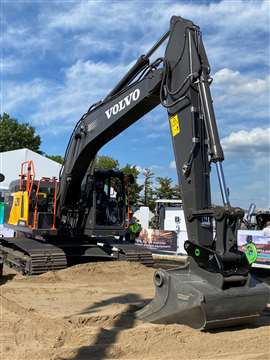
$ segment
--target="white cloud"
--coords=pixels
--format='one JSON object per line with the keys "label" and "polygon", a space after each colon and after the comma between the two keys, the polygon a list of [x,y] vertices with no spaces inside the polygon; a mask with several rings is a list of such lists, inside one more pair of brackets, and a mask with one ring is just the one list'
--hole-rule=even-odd
{"label": "white cloud", "polygon": [[269,93],[270,76],[267,76],[263,79],[253,78],[247,75],[243,75],[238,71],[234,71],[228,68],[224,68],[214,73],[214,81],[215,85],[224,87],[223,90],[227,95],[263,95]]}
{"label": "white cloud", "polygon": [[[65,70],[65,76],[64,83],[60,85],[54,82],[50,82],[39,79],[35,79],[27,83],[18,84],[11,82],[6,82],[3,98],[3,111],[13,112],[17,110],[19,106],[32,103],[33,110],[30,118],[34,124],[40,127],[52,124],[57,128],[63,126],[63,128],[69,124],[75,124],[81,115],[86,112],[90,105],[104,97],[113,85],[118,81],[119,77],[127,71],[126,66],[122,65],[114,66],[102,62],[96,63],[89,61],[84,62],[79,60],[70,67]],[[47,132],[58,133],[59,131],[51,127],[46,129]]]}
{"label": "white cloud", "polygon": [[[68,33],[70,40],[67,45],[72,49],[67,56],[73,56],[75,51],[76,56],[90,55],[99,51],[104,51],[104,47],[109,51],[119,50],[120,54],[119,58],[131,60],[135,56],[145,52],[162,33],[168,30],[170,17],[175,14],[190,19],[200,26],[205,35],[206,48],[213,65],[226,66],[233,63],[239,65],[257,63],[268,65],[267,53],[262,39],[262,48],[258,43],[258,36],[254,42],[254,33],[269,31],[269,1],[248,1],[233,1],[228,0],[209,4],[166,2],[159,2],[158,8],[154,2],[149,2],[142,12],[142,2],[112,2],[109,7],[103,2],[84,1],[68,3],[60,7],[46,7],[39,17],[39,23],[43,24],[42,29],[46,29],[46,37],[51,39],[51,46],[58,48],[62,46],[61,38],[55,41],[56,35]],[[249,51],[251,41],[253,51]],[[247,41],[241,41],[244,35]]]}
{"label": "white cloud", "polygon": [[270,128],[262,129],[264,128],[254,128],[249,131],[241,130],[237,132],[233,132],[224,138],[223,138],[221,142],[225,152],[231,152],[236,153],[242,155],[246,155],[252,158],[254,156],[265,156],[268,158],[270,154]]}
{"label": "white cloud", "polygon": [[[174,14],[189,18],[201,27],[212,66],[220,68],[214,75],[213,92],[216,109],[222,125],[220,130],[224,131],[223,121],[226,117],[226,132],[237,129],[243,118],[256,119],[268,116],[269,108],[267,93],[269,86],[269,77],[261,75],[257,76],[241,70],[241,64],[249,60],[249,64],[267,64],[267,45],[259,43],[261,36],[254,36],[259,32],[268,32],[268,15],[269,5],[268,1],[250,1],[247,7],[247,1],[224,1],[208,4],[184,2],[159,3],[158,7],[151,1],[142,13],[142,2],[114,2],[108,6],[101,2],[74,1],[60,5],[56,2],[51,6],[41,5],[36,27],[25,24],[6,22],[3,39],[5,48],[18,52],[17,59],[23,59],[24,63],[35,61],[41,56],[46,56],[48,51],[55,56],[48,61],[61,58],[63,71],[58,75],[59,67],[53,70],[60,81],[55,81],[38,78],[27,81],[23,84],[5,81],[4,86],[8,94],[3,99],[3,105],[11,111],[20,109],[24,101],[32,103],[31,118],[36,124],[45,123],[57,128],[75,123],[79,116],[86,111],[89,105],[105,96],[106,94],[124,74],[136,57],[147,50],[169,26],[169,18]],[[166,131],[168,126],[165,111],[158,111],[156,119],[151,117],[143,123],[148,137],[154,140]],[[97,57],[100,51],[108,53],[108,57]],[[38,84],[44,88],[33,93]],[[12,87],[23,90],[16,93]],[[111,56],[116,51],[118,56]],[[29,88],[30,97],[26,94]],[[35,56],[28,56],[32,52]],[[97,58],[102,59],[99,63]]]}
{"label": "white cloud", "polygon": [[[41,31],[40,29],[34,29],[30,26],[28,27],[17,24],[6,24],[5,28],[1,32],[0,42],[0,46],[5,47],[6,51],[10,49],[21,54],[30,54],[36,51],[37,53],[37,58],[44,54],[45,50],[49,49],[55,37],[50,37],[48,33],[45,31],[43,26]],[[17,63],[20,59],[19,57]],[[24,58],[20,60],[25,60]]]}
{"label": "white cloud", "polygon": [[0,67],[0,76],[2,77],[6,75],[7,74],[12,74],[20,72],[21,68],[21,62],[13,57],[9,56],[11,57],[2,58],[1,60]]}
{"label": "white cloud", "polygon": [[147,140],[148,139],[152,139],[155,140],[161,137],[163,132],[164,131],[160,131],[156,132],[153,132],[146,135]]}
{"label": "white cloud", "polygon": [[175,160],[174,160],[170,162],[169,167],[171,169],[176,169],[176,164]]}
{"label": "white cloud", "polygon": [[100,28],[103,34],[108,33],[117,29],[118,30],[123,31],[131,25],[136,23],[140,26],[138,21],[132,10],[138,9],[137,4],[129,2],[125,3],[112,2],[110,6],[106,6],[106,3],[88,1],[90,2],[82,1],[76,2],[67,7],[65,7],[63,11],[53,12],[46,14],[49,29],[50,28],[70,30],[78,29],[82,30],[92,28],[94,23],[96,28]]}
{"label": "white cloud", "polygon": [[[257,43],[259,38],[253,39],[256,32],[269,32],[269,1],[251,1],[241,0],[232,2],[228,0],[216,3],[204,4],[186,2],[159,2],[158,6],[153,2],[149,2],[142,12],[142,2],[138,1],[130,2],[111,2],[109,7],[104,1],[79,1],[59,3],[57,1],[48,6],[45,2],[39,6],[38,21],[34,27],[25,22],[21,24],[17,21],[13,23],[6,19],[2,39],[6,47],[22,52],[32,52],[39,49],[38,56],[43,55],[48,51],[54,52],[56,57],[74,58],[83,57],[87,52],[88,56],[99,51],[111,51],[117,50],[121,53],[120,57],[129,61],[149,48],[158,37],[169,28],[169,20],[172,15],[178,15],[190,19],[200,26],[203,32],[210,58],[216,64],[226,64],[234,62],[252,62],[268,63],[267,54],[264,46],[264,52],[259,49]],[[253,43],[253,52],[249,49],[251,40]],[[246,41],[242,41],[242,36],[246,36]],[[6,9],[9,4],[5,4]]]}
{"label": "white cloud", "polygon": [[155,3],[149,3],[142,12],[142,2],[114,2],[107,6],[102,6],[107,3],[97,2],[87,2],[83,1],[73,3],[62,11],[56,13],[52,11],[50,15],[46,14],[48,26],[53,28],[73,30],[76,29],[87,29],[92,28],[93,23],[105,32],[116,29],[120,29],[124,31],[130,26],[137,24],[137,28],[141,26],[136,14],[140,13],[140,19],[148,20],[147,22],[156,28],[168,23],[169,18],[173,15],[179,15],[183,17],[190,18],[195,22],[205,25],[211,19],[218,28],[225,28],[230,25],[227,31],[233,32],[235,28],[245,32],[252,28],[253,31],[264,30],[268,31],[268,16],[269,4],[267,0],[263,1],[250,1],[247,7],[247,1],[238,0],[233,2],[227,0],[216,3],[207,4],[189,3],[174,3],[160,2],[158,7]]}
{"label": "white cloud", "polygon": [[15,81],[4,82],[3,89],[2,99],[1,103],[2,111],[11,112],[15,112],[19,108],[32,103],[32,106],[36,101],[40,101],[43,97],[44,99],[48,94],[48,89],[49,83],[41,79],[34,79],[33,81],[27,82],[13,82]]}
{"label": "white cloud", "polygon": [[268,74],[263,77],[257,77],[252,74],[241,72],[237,70],[233,70],[228,68],[223,68],[216,72],[213,76],[214,81],[211,87],[215,110],[217,114],[218,124],[222,132],[226,134],[231,131],[245,128],[246,131],[251,127],[257,126],[259,121],[261,126],[268,126],[270,105],[270,78]]}
{"label": "white cloud", "polygon": [[[126,71],[129,65],[141,53],[145,52],[169,26],[169,20],[172,14],[190,18],[200,26],[205,35],[206,48],[211,54],[210,59],[215,66],[223,66],[225,56],[230,63],[230,67],[224,67],[216,72],[213,86],[215,102],[222,119],[230,113],[234,119],[238,116],[265,117],[269,108],[266,97],[269,84],[269,77],[253,77],[240,71],[241,62],[253,58],[264,48],[261,58],[253,59],[261,64],[263,58],[267,64],[266,47],[255,44],[252,52],[248,50],[248,56],[243,56],[242,46],[250,46],[248,42],[257,31],[268,31],[268,15],[269,5],[267,1],[246,3],[246,1],[224,1],[209,4],[177,3],[159,3],[158,8],[153,2],[142,12],[142,2],[114,2],[108,6],[101,2],[89,2],[82,1],[66,3],[62,6],[56,3],[52,7],[44,6],[38,14],[39,22],[35,29],[27,25],[7,23],[3,38],[5,48],[12,48],[19,52],[18,58],[30,62],[48,52],[65,61],[64,79],[57,83],[38,80],[44,83],[47,90],[41,94],[41,98],[32,115],[34,121],[42,119],[45,123],[75,122],[79,115],[83,113],[91,103],[103,97],[106,93]],[[146,135],[153,139],[158,138],[163,131],[160,126],[168,127],[164,115],[157,128],[153,118],[144,127],[152,131]],[[11,101],[13,90],[8,88],[18,84],[4,82],[10,96],[6,105],[11,110],[22,101]],[[117,58],[113,57],[104,58],[102,63],[93,58],[100,52],[111,54],[117,50]],[[20,56],[26,52],[34,52],[36,57]],[[24,85],[30,87],[38,79],[34,79]],[[238,60],[234,53],[238,51]],[[22,92],[18,98],[23,99]],[[244,36],[248,41],[243,41]]]}
{"label": "white cloud", "polygon": [[118,50],[118,45],[115,41],[114,39],[108,39],[105,41],[100,41],[100,39],[95,39],[93,35],[94,34],[84,33],[83,34],[75,35],[73,39],[75,40],[73,41],[78,41],[78,44],[82,50],[86,48],[91,48],[91,53],[100,53],[98,52],[109,53]]}

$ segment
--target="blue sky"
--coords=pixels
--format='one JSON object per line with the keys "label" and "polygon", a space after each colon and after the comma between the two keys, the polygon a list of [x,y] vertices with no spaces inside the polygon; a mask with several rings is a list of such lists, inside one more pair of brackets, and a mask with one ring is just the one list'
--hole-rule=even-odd
{"label": "blue sky", "polygon": [[[175,14],[190,19],[200,26],[214,79],[211,87],[219,130],[226,157],[224,164],[227,182],[230,188],[232,204],[247,207],[252,200],[260,207],[269,207],[270,199],[269,179],[270,167],[269,159],[270,133],[269,121],[270,117],[269,68],[270,49],[269,38],[269,1],[131,1],[9,1],[1,0],[1,112],[7,112],[22,122],[30,122],[42,137],[42,150],[49,154],[63,154],[70,134],[76,122],[91,104],[103,98],[139,56],[147,51],[168,28],[170,17]],[[163,108],[158,107],[103,148],[101,152],[119,160],[121,165],[128,163],[135,164],[140,168],[151,167],[157,176],[168,176],[176,180],[176,172],[166,112]],[[216,174],[213,166],[213,201],[220,202],[216,181]]]}

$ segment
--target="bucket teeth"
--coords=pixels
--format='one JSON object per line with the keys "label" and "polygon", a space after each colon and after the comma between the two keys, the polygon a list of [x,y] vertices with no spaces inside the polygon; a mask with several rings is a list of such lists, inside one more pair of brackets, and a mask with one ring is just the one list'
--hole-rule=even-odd
{"label": "bucket teeth", "polygon": [[249,276],[245,284],[224,288],[222,287],[221,274],[211,273],[201,269],[191,260],[186,266],[168,271],[162,270],[158,270],[154,275],[154,282],[156,289],[156,294],[154,299],[142,309],[136,312],[136,316],[140,319],[155,323],[164,324],[175,323],[184,324],[200,330],[204,330],[221,327],[234,326],[250,322],[257,318],[265,308],[270,296],[270,288],[266,285]]}

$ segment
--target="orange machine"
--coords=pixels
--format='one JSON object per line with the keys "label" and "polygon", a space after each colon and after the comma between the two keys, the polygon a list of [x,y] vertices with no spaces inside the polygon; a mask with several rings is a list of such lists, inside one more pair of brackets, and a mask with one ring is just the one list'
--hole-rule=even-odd
{"label": "orange machine", "polygon": [[56,204],[57,182],[56,178],[48,178],[44,177],[39,180],[35,180],[35,169],[33,161],[31,159],[30,161],[26,161],[21,164],[21,168],[20,179],[11,183],[11,188],[12,194],[10,203],[11,207],[9,215],[8,224],[18,226],[28,227],[32,229],[45,228],[55,230],[56,228]]}

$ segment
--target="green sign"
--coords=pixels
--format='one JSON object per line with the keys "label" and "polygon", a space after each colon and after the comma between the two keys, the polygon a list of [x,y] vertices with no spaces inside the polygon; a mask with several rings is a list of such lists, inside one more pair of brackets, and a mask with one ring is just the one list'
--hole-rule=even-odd
{"label": "green sign", "polygon": [[247,243],[249,244],[245,245],[245,254],[249,263],[250,264],[254,263],[256,261],[257,257],[257,251],[256,247],[254,243]]}

